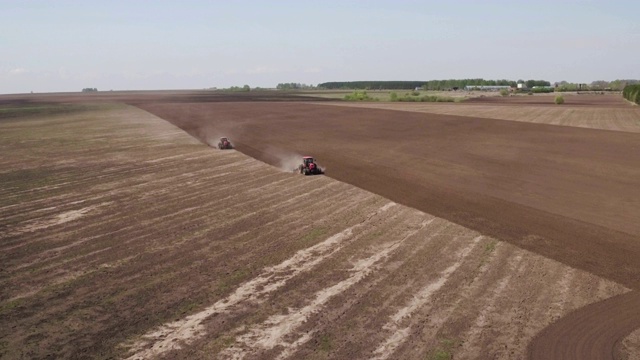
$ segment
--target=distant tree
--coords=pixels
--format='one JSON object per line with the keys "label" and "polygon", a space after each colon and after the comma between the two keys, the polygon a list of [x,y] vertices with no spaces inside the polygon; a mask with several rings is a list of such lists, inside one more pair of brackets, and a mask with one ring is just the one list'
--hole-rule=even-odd
{"label": "distant tree", "polygon": [[248,85],[244,85],[242,89],[242,90],[247,92],[251,90],[250,86]]}
{"label": "distant tree", "polygon": [[281,90],[301,90],[299,89],[306,90],[313,89],[317,88],[315,86],[311,84],[297,83],[279,83],[276,87],[276,89]]}
{"label": "distant tree", "polygon": [[590,84],[590,88],[593,90],[601,90],[605,89],[609,87],[609,82],[602,80],[597,80],[599,81],[594,81]]}
{"label": "distant tree", "polygon": [[82,92],[96,92],[98,91],[97,88],[84,88],[83,87]]}
{"label": "distant tree", "polygon": [[348,101],[377,101],[379,100],[368,95],[366,91],[356,91],[351,94],[347,95],[345,95],[344,99]]}

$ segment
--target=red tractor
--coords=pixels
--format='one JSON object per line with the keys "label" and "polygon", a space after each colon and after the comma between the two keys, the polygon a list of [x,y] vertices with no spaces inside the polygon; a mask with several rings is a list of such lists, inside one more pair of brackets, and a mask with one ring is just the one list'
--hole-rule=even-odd
{"label": "red tractor", "polygon": [[309,156],[304,156],[303,159],[303,163],[299,165],[298,169],[297,170],[301,173],[299,174],[310,175],[317,175],[324,174],[324,171],[318,166],[313,157]]}
{"label": "red tractor", "polygon": [[224,150],[225,149],[233,149],[233,146],[227,137],[222,137],[221,136],[220,141],[218,144],[218,149]]}

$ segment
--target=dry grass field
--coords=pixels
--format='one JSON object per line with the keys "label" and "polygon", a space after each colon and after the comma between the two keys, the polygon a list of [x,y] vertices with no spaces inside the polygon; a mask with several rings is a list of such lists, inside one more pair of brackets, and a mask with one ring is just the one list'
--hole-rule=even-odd
{"label": "dry grass field", "polygon": [[[507,99],[499,99],[508,102],[489,102],[482,98],[477,98],[465,103],[432,103],[366,102],[361,103],[351,102],[334,102],[322,104],[356,107],[438,114],[495,119],[587,128],[632,132],[640,132],[640,106],[630,106],[621,97],[613,95],[565,95],[565,105],[554,105],[552,96],[535,96],[531,98],[547,105],[510,104]],[[579,102],[579,98],[585,98],[597,100],[603,100],[603,106],[584,106]],[[615,100],[610,99],[615,96]]]}
{"label": "dry grass field", "polygon": [[[215,132],[239,130],[247,111],[267,117],[284,110],[290,119],[328,107],[307,104],[257,105],[245,103],[210,105],[166,98],[153,101],[141,94],[134,101],[184,127],[201,141],[161,118],[133,106],[109,102],[108,97],[83,98],[81,104],[60,104],[61,98],[49,97],[49,103],[7,101],[0,106],[0,283],[0,358],[52,358],[208,359],[212,358],[335,359],[519,359],[537,355],[528,347],[562,320],[603,304],[634,300],[635,288],[596,273],[535,252],[384,197],[327,176],[303,177],[236,152],[215,150],[202,143]],[[623,332],[626,339],[616,350],[620,357],[637,359],[638,333]],[[284,131],[278,136],[263,132],[263,140],[243,144],[248,153],[290,134]],[[600,354],[597,342],[575,344],[573,356]],[[329,162],[328,174],[347,174],[335,159]],[[354,144],[344,143],[344,155],[361,153]],[[602,334],[611,324],[600,320],[602,327],[585,325]],[[200,116],[211,122],[200,128],[186,126],[201,123]],[[245,141],[252,136],[229,133],[224,134]],[[358,180],[356,170],[348,180]],[[625,226],[612,220],[609,226]]]}

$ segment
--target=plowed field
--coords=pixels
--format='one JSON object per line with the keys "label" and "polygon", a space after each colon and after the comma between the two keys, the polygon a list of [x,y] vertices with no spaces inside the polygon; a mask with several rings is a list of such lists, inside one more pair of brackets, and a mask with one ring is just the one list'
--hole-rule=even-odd
{"label": "plowed field", "polygon": [[[271,166],[236,152],[211,149],[154,115],[126,105],[38,105],[3,105],[0,115],[0,235],[0,324],[0,355],[7,358],[82,357],[150,358],[410,358],[503,359],[565,355],[569,358],[600,359],[602,353],[637,356],[637,329],[639,236],[638,155],[632,151],[639,138],[636,134],[395,111],[351,109],[300,103],[235,100],[193,101],[170,94],[161,99],[137,95],[131,102],[174,123],[205,143],[225,134],[235,141],[239,150],[276,166]],[[290,159],[307,152],[318,157],[330,176],[304,177],[289,172]],[[48,97],[51,103],[78,99]],[[109,98],[88,98],[102,103]]]}

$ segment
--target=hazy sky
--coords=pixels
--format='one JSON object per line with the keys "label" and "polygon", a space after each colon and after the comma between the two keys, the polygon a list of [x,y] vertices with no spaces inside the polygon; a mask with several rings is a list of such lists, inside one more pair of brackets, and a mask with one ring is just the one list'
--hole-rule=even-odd
{"label": "hazy sky", "polygon": [[448,1],[407,0],[385,1],[366,0],[198,1],[61,1],[0,0],[0,93],[78,91],[85,87],[96,87],[100,90],[149,89],[173,89],[242,86],[274,87],[279,82],[298,82],[312,84],[328,81],[368,80],[424,80],[457,78],[514,79],[584,82],[640,77],[640,1],[579,1],[575,0],[503,1],[468,0]]}

